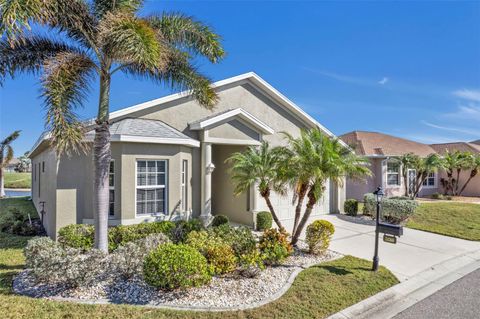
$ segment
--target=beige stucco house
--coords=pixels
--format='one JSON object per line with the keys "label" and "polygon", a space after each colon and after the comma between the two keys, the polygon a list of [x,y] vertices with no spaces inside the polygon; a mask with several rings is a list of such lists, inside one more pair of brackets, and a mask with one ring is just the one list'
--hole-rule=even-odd
{"label": "beige stucco house", "polygon": [[[210,111],[200,107],[192,97],[185,93],[179,93],[130,107],[111,113],[112,160],[110,178],[110,225],[130,224],[188,216],[207,218],[212,215],[223,214],[229,217],[232,222],[253,226],[256,212],[268,209],[253,187],[250,191],[239,196],[233,196],[233,188],[228,165],[224,161],[234,152],[241,151],[250,146],[259,145],[263,139],[275,146],[285,144],[282,130],[298,137],[300,130],[318,127],[329,135],[333,134],[253,72],[214,83],[220,99],[214,110]],[[55,238],[59,228],[72,223],[93,223],[93,170],[91,154],[57,157],[48,140],[48,133],[44,133],[39,139],[31,151],[32,167],[32,199],[38,211],[44,206],[45,213],[44,225],[49,235]],[[315,210],[312,219],[331,212],[338,212],[343,206],[345,187],[328,183],[326,193]],[[293,221],[293,208],[290,195],[284,197],[274,194],[273,201],[279,216],[288,228]],[[92,140],[93,132],[88,132],[85,137],[88,142]]]}
{"label": "beige stucco house", "polygon": [[[370,168],[373,174],[365,181],[358,181],[347,178],[346,187],[346,194],[347,198],[353,198],[359,200],[363,200],[364,194],[373,192],[380,185],[388,196],[403,196],[405,193],[405,188],[404,181],[401,175],[401,167],[395,157],[401,156],[408,153],[412,153],[422,157],[435,153],[441,156],[448,150],[450,152],[458,151],[465,152],[480,153],[480,145],[475,142],[462,142],[438,144],[433,144],[429,145],[377,132],[353,131],[340,136],[343,141],[354,149],[357,154],[365,156],[370,160]],[[430,195],[434,193],[443,193],[443,189],[440,182],[442,178],[447,178],[445,171],[440,169],[438,172],[431,173],[423,184],[419,194],[420,197]],[[480,175],[472,180],[462,194],[466,196],[480,196]],[[468,178],[470,171],[462,171],[460,178],[460,185],[463,185]],[[409,184],[413,183],[415,179],[415,170],[409,170]]]}

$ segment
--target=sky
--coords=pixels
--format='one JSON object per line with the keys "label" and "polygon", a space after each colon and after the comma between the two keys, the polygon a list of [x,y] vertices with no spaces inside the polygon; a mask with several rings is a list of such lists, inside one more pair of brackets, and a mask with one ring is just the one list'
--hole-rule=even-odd
{"label": "sky", "polygon": [[[480,1],[364,2],[266,1],[147,1],[140,14],[168,11],[176,11],[191,15],[211,26],[221,37],[228,56],[218,64],[212,65],[202,58],[195,62],[201,71],[215,81],[251,71],[255,72],[337,135],[356,130],[377,131],[427,143],[480,140]],[[38,78],[30,75],[20,75],[13,80],[9,79],[0,90],[0,139],[15,130],[21,130],[21,136],[13,145],[18,156],[28,151],[44,129],[45,110],[39,94]],[[127,78],[117,72],[112,81],[111,110],[116,110],[173,93],[167,89],[148,82]],[[98,100],[98,83],[94,83],[83,108],[76,110],[82,120],[95,116]]]}

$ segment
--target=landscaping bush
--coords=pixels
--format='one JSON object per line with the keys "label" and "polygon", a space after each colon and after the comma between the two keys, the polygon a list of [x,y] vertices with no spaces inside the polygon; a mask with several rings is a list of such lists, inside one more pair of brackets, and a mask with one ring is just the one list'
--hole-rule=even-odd
{"label": "landscaping bush", "polygon": [[229,218],[224,215],[216,215],[213,220],[211,224],[212,227],[217,227],[221,225],[228,224],[229,222]]}
{"label": "landscaping bush", "polygon": [[347,215],[352,216],[357,216],[358,212],[358,201],[355,199],[347,199],[344,203],[344,211]]}
{"label": "landscaping bush", "polygon": [[245,254],[249,254],[256,250],[256,245],[257,243],[254,236],[249,228],[244,226],[235,228],[228,225],[229,224],[225,224],[208,230],[212,233],[216,236],[220,238],[226,243],[230,245],[234,251],[236,256],[239,257]]}
{"label": "landscaping bush", "polygon": [[434,199],[439,199],[439,200],[444,198],[444,195],[439,193],[435,193],[431,195],[431,198]]}
{"label": "landscaping bush", "polygon": [[207,283],[211,280],[211,276],[206,258],[194,248],[186,245],[165,244],[150,252],[145,259],[143,267],[145,280],[148,284],[157,287],[167,289],[185,288],[193,286],[199,286]]}
{"label": "landscaping bush", "polygon": [[[384,198],[381,204],[381,217],[388,222],[396,224],[402,223],[415,213],[416,208],[418,207],[418,203],[415,201],[410,199],[406,199]],[[364,195],[364,214],[366,215],[375,216],[376,212],[376,203],[374,195],[371,193]]]}
{"label": "landscaping bush", "polygon": [[270,229],[272,227],[272,223],[273,219],[271,213],[266,211],[262,211],[262,212],[257,213],[256,218],[256,228],[258,231],[262,231],[266,229]]}
{"label": "landscaping bush", "polygon": [[108,262],[107,255],[101,251],[96,249],[91,249],[84,253],[79,249],[67,247],[63,247],[47,237],[34,238],[28,242],[24,252],[26,260],[26,267],[31,270],[36,279],[42,282],[55,283],[62,283],[74,287],[91,285],[106,273]]}
{"label": "landscaping bush", "polygon": [[130,278],[136,275],[141,276],[143,275],[143,263],[146,256],[161,245],[168,243],[170,243],[170,239],[162,233],[157,234],[151,234],[144,238],[131,242],[129,242],[122,246],[119,246],[110,256],[110,263],[113,268],[115,274],[126,278]]}
{"label": "landscaping bush", "polygon": [[223,274],[234,271],[236,268],[236,259],[234,251],[229,244],[225,242],[219,237],[215,236],[214,233],[205,231],[191,231],[186,240],[186,244],[196,249],[206,258],[208,263],[211,267],[212,272],[215,274]]}
{"label": "landscaping bush", "polygon": [[58,236],[58,242],[64,246],[66,246],[83,250],[88,250],[92,248],[94,244],[94,229],[93,225],[79,224],[72,224],[63,227],[59,229]]}
{"label": "landscaping bush", "polygon": [[189,233],[193,231],[200,231],[205,229],[201,221],[197,219],[192,219],[188,221],[183,220],[175,222],[175,227],[172,229],[170,238],[171,238],[174,243],[184,243]]}
{"label": "landscaping bush", "polygon": [[45,232],[41,223],[39,219],[33,219],[29,218],[28,214],[23,212],[17,208],[8,209],[0,215],[0,231],[12,234],[23,236],[44,235]]}
{"label": "landscaping bush", "polygon": [[265,268],[263,255],[261,254],[259,250],[256,249],[251,252],[247,254],[241,255],[239,259],[240,270],[240,274],[245,277],[249,278],[253,278],[259,275],[261,271]]}
{"label": "landscaping bush", "polygon": [[291,245],[288,240],[288,234],[283,228],[280,230],[274,229],[266,229],[260,239],[259,244],[259,248],[263,256],[264,262],[268,265],[277,264],[281,262],[292,253],[293,249]]}
{"label": "landscaping bush", "polygon": [[306,233],[306,241],[309,247],[309,252],[317,255],[322,254],[328,249],[330,242],[332,236],[335,231],[334,225],[325,220],[317,220],[307,226]]}
{"label": "landscaping bush", "polygon": [[122,225],[114,227],[109,227],[109,250],[113,251],[119,247],[124,245],[129,242],[144,238],[152,234],[164,234],[170,236],[171,232],[175,227],[175,223],[168,221],[161,221],[157,222],[142,223],[131,225]]}

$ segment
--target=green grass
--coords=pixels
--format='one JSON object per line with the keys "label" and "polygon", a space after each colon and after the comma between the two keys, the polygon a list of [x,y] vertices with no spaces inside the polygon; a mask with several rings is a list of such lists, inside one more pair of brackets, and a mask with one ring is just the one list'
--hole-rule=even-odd
{"label": "green grass", "polygon": [[31,173],[5,173],[5,177],[4,184],[5,188],[31,188]]}
{"label": "green grass", "polygon": [[406,226],[410,228],[431,232],[454,237],[470,240],[480,241],[480,205],[478,204],[451,202],[439,202],[437,203],[421,203],[414,215],[409,220]]}
{"label": "green grass", "polygon": [[32,201],[28,200],[28,197],[15,197],[11,198],[4,198],[0,199],[0,218],[7,210],[12,208],[16,208],[26,214],[29,213],[32,219],[33,218],[38,218],[38,215],[34,206],[33,205]]}
{"label": "green grass", "polygon": [[197,312],[164,310],[122,305],[87,305],[63,302],[58,302],[13,295],[11,291],[11,280],[14,274],[22,269],[24,261],[22,249],[28,238],[0,233],[0,312],[3,318],[173,318],[217,318],[221,319],[242,318],[323,318],[360,301],[385,289],[397,283],[397,278],[382,266],[377,274],[370,271],[371,262],[350,256],[315,266],[303,271],[296,279],[292,286],[284,296],[269,304],[255,309],[235,312]]}

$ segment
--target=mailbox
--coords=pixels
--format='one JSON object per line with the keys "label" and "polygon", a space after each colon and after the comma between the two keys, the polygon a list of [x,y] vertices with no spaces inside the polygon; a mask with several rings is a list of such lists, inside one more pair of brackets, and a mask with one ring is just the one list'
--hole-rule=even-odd
{"label": "mailbox", "polygon": [[399,236],[399,237],[403,235],[403,227],[399,225],[395,225],[386,223],[379,223],[378,226],[378,231],[381,233],[387,234],[395,236]]}

